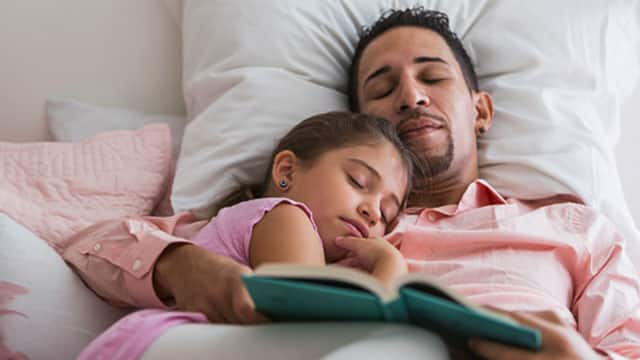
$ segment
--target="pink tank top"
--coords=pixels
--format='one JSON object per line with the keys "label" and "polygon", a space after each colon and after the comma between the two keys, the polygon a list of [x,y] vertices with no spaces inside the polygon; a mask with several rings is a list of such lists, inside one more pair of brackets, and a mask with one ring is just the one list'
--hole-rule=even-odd
{"label": "pink tank top", "polygon": [[304,204],[285,198],[272,198],[262,198],[246,201],[220,210],[217,216],[201,229],[191,240],[210,251],[219,255],[228,257],[239,263],[250,266],[249,255],[249,248],[254,226],[270,211],[281,203],[287,203],[298,207],[303,210],[317,233],[317,228],[310,211]]}

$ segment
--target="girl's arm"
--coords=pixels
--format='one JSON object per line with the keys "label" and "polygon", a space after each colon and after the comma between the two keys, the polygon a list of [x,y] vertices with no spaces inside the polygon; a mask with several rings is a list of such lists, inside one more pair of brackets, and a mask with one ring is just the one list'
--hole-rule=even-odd
{"label": "girl's arm", "polygon": [[307,214],[300,208],[291,204],[281,203],[267,213],[254,227],[249,248],[250,263],[252,268],[268,262],[286,262],[313,265],[325,265],[325,260],[322,242],[315,230]]}

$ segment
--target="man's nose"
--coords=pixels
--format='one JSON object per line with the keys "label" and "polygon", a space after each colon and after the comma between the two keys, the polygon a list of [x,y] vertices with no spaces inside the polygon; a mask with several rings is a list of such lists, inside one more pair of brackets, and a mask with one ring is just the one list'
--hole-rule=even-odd
{"label": "man's nose", "polygon": [[405,80],[401,85],[400,90],[395,100],[395,109],[398,114],[401,114],[421,106],[426,107],[430,105],[430,100],[424,89],[414,80]]}

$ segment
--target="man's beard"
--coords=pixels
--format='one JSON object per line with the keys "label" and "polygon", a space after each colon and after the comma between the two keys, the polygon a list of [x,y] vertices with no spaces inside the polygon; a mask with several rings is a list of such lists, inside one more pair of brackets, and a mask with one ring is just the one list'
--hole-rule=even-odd
{"label": "man's beard", "polygon": [[[416,154],[418,165],[416,171],[417,178],[425,180],[431,180],[435,177],[441,174],[450,168],[454,155],[454,143],[450,132],[447,137],[446,153],[439,155],[430,155],[425,153],[419,154],[421,153]],[[419,183],[423,181],[418,181]]]}

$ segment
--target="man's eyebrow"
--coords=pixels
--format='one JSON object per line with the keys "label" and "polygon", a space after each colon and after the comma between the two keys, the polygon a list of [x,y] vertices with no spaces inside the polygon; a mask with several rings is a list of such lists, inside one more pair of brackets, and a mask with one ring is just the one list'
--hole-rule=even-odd
{"label": "man's eyebrow", "polygon": [[[381,176],[376,169],[371,166],[366,162],[362,160],[354,158],[348,158],[347,160],[351,162],[356,163],[362,166],[368,170],[375,177],[379,180],[383,180]],[[400,210],[402,204],[398,197],[394,194],[392,194],[392,198]]]}
{"label": "man's eyebrow", "polygon": [[[414,64],[418,64],[428,62],[437,62],[445,64],[449,64],[445,60],[439,57],[423,56],[414,58]],[[372,74],[368,76],[363,85],[364,87],[367,83],[367,82],[377,77],[389,72],[392,68],[388,65],[385,65],[372,73]]]}
{"label": "man's eyebrow", "polygon": [[439,62],[444,64],[448,64],[445,60],[439,57],[421,56],[422,57],[417,57],[413,60],[415,64],[427,62]]}
{"label": "man's eyebrow", "polygon": [[363,84],[363,87],[371,80],[390,71],[391,69],[392,68],[388,65],[385,65],[374,72],[369,76],[367,78]]}

